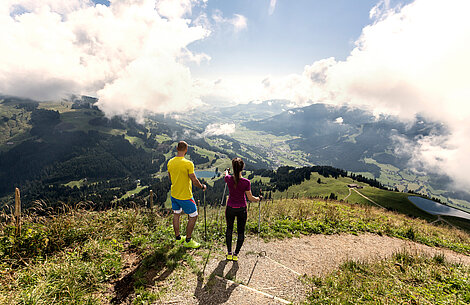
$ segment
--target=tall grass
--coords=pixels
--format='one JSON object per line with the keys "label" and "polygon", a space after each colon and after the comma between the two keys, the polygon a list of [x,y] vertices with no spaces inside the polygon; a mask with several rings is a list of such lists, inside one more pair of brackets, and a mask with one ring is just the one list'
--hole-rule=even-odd
{"label": "tall grass", "polygon": [[14,235],[14,226],[7,224],[0,225],[0,304],[101,304],[113,296],[106,297],[105,292],[110,282],[116,281],[121,274],[124,263],[122,254],[128,252],[135,252],[145,263],[130,284],[143,282],[138,278],[147,272],[148,268],[166,268],[167,265],[174,269],[179,260],[192,260],[187,253],[170,254],[173,247],[173,232],[170,219],[159,214],[155,210],[137,209],[115,209],[102,212],[94,212],[82,210],[72,210],[60,215],[30,218],[24,222],[20,235]]}
{"label": "tall grass", "polygon": [[[470,254],[470,234],[464,231],[441,225],[432,225],[421,219],[413,218],[394,212],[387,211],[371,206],[345,203],[334,201],[299,199],[284,200],[262,203],[261,208],[262,219],[261,234],[264,238],[297,236],[315,234],[331,234],[346,233],[357,234],[366,232],[411,240],[431,246],[436,246],[450,249],[461,253]],[[247,224],[247,232],[256,233],[258,229],[258,205],[254,203],[249,212],[249,220]]]}
{"label": "tall grass", "polygon": [[338,270],[323,278],[318,277],[310,278],[306,277],[307,282],[311,282],[315,287],[308,297],[307,304],[470,304],[470,267],[446,262],[443,256],[426,257],[406,252],[396,253],[391,259],[372,263],[365,263],[353,261],[345,262]]}

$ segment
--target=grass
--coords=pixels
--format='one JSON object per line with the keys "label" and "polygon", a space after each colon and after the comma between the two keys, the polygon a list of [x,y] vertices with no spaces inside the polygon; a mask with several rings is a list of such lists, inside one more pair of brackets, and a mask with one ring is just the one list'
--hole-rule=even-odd
{"label": "grass", "polygon": [[[99,212],[80,210],[67,210],[64,214],[47,217],[25,216],[21,233],[16,237],[14,227],[6,224],[0,225],[0,304],[99,304],[128,299],[134,304],[147,304],[156,302],[163,297],[168,290],[167,284],[185,286],[177,281],[184,281],[185,272],[197,273],[203,268],[204,256],[211,244],[203,242],[204,230],[202,223],[203,209],[199,208],[201,217],[193,234],[194,239],[202,242],[203,248],[190,253],[175,246],[171,215],[160,214],[155,210],[137,208],[133,209],[118,209]],[[470,254],[470,235],[466,232],[440,225],[431,225],[424,221],[369,206],[331,201],[302,199],[288,200],[261,203],[262,220],[261,237],[265,239],[286,238],[294,236],[317,234],[337,234],[341,233],[358,234],[365,232],[402,238],[433,246],[448,248],[461,253]],[[223,243],[225,227],[222,214],[217,208],[207,207],[207,240]],[[251,204],[248,213],[247,234],[255,234],[258,230],[258,204]],[[448,267],[450,271],[441,276],[452,276],[463,285],[462,279],[468,278],[468,269]],[[314,279],[321,289],[331,289],[326,292],[312,295],[309,300],[313,303],[321,301],[325,294],[336,293],[327,284],[324,288]],[[136,260],[133,272],[126,271],[127,276],[121,279],[127,259],[134,256]],[[431,272],[436,266],[419,263],[419,267]],[[186,217],[182,217],[182,229],[186,226]],[[409,288],[399,288],[404,294]],[[377,296],[378,300],[388,300],[382,296]],[[323,283],[329,283],[327,277]]]}
{"label": "grass", "polygon": [[372,263],[366,263],[351,261],[344,263],[339,270],[324,278],[306,278],[317,287],[309,294],[307,304],[470,304],[470,267],[446,262],[444,256],[438,255],[431,258],[404,252],[396,253],[391,259]]}
{"label": "grass", "polygon": [[[17,105],[10,105],[0,104],[0,151],[5,151],[19,144],[23,141],[30,137],[29,132],[32,126],[28,123],[30,119],[31,113],[22,109],[18,109],[14,107]],[[7,122],[2,121],[4,116],[9,119]],[[13,145],[7,145],[6,142],[13,142]]]}
{"label": "grass", "polygon": [[[323,197],[328,196],[332,193],[335,193],[338,197],[338,199],[343,199],[350,193],[346,184],[355,183],[366,186],[366,184],[354,182],[351,178],[343,177],[339,177],[338,179],[332,178],[326,178],[312,171],[311,175],[310,180],[306,180],[300,184],[289,187],[287,191],[273,193],[273,198],[277,199],[280,198],[285,198],[289,193],[291,198],[294,193],[297,197],[297,193],[301,197]],[[319,178],[321,179],[321,183],[316,183]]]}
{"label": "grass", "polygon": [[[342,233],[357,234],[366,232],[381,235],[385,235],[413,241],[434,247],[447,248],[470,256],[470,234],[464,231],[441,225],[431,225],[425,220],[408,216],[367,205],[350,204],[342,202],[304,199],[290,200],[279,200],[262,205],[262,211],[263,222],[261,228],[261,236],[265,238],[281,238],[295,236],[317,234],[338,234]],[[253,233],[257,232],[258,226],[256,221],[257,217],[257,207],[249,210],[249,219],[246,230]]]}
{"label": "grass", "polygon": [[85,179],[86,178],[82,178],[84,179],[71,181],[63,185],[69,187],[71,188],[76,187],[78,187],[79,188],[86,184]]}
{"label": "grass", "polygon": [[141,187],[140,182],[135,189],[128,191],[120,198],[116,200],[120,200],[128,198],[132,196],[133,195],[137,194],[143,190],[144,189],[148,188],[148,186],[142,186]]}
{"label": "grass", "polygon": [[[175,251],[173,244],[173,233],[170,218],[158,216],[155,211],[135,209],[116,209],[103,212],[73,211],[52,217],[30,217],[25,220],[20,236],[15,236],[13,226],[3,225],[0,231],[0,300],[2,304],[98,304],[107,303],[115,296],[107,294],[111,282],[115,282],[123,270],[125,253],[136,253],[142,263],[133,276],[129,284],[132,289],[132,293],[144,290],[146,284],[155,280],[149,274],[158,274],[162,271],[173,270],[183,261],[190,265],[194,265],[192,256],[185,252]],[[146,297],[151,298],[149,291]]]}
{"label": "grass", "polygon": [[[368,164],[374,164],[380,168],[380,176],[377,180],[383,184],[391,188],[396,188],[400,191],[408,192],[408,190],[417,191],[417,192],[431,197],[435,197],[444,202],[450,203],[456,199],[444,197],[445,190],[435,189],[429,183],[430,178],[425,175],[415,173],[408,169],[401,170],[393,165],[387,164],[382,164],[371,158],[365,158],[364,162]],[[468,206],[468,202],[464,201],[462,206]],[[370,177],[367,173],[360,173]]]}
{"label": "grass", "polygon": [[[347,177],[340,177],[336,179],[332,178],[326,178],[316,173],[312,173],[310,180],[306,180],[300,184],[289,187],[288,190],[281,192],[275,192],[271,195],[276,199],[290,197],[318,197],[323,198],[327,197],[332,193],[336,194],[339,200],[344,200],[349,203],[354,203],[370,205],[375,205],[361,196],[354,191],[345,199],[349,192],[347,184],[351,183],[355,183],[364,187],[363,189],[357,189],[360,193],[382,206],[390,210],[404,214],[414,218],[417,217],[429,221],[437,220],[437,216],[429,214],[418,208],[407,199],[411,195],[406,193],[383,190],[368,185],[363,183],[358,183]],[[460,220],[456,218],[449,218],[448,221],[452,224],[464,229],[470,232],[470,223],[464,220]],[[321,184],[317,183],[317,178],[321,178]]]}

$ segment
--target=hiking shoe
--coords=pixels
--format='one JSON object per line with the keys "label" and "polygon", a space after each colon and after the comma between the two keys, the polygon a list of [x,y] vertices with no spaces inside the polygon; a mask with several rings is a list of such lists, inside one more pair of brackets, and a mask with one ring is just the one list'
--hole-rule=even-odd
{"label": "hiking shoe", "polygon": [[232,257],[232,261],[238,261],[238,255],[233,255]]}
{"label": "hiking shoe", "polygon": [[184,243],[186,238],[185,236],[182,236],[180,240],[176,240],[176,244],[180,245]]}
{"label": "hiking shoe", "polygon": [[183,244],[184,247],[189,248],[197,249],[198,248],[201,246],[200,243],[197,242],[193,240],[191,240],[188,242],[185,241]]}
{"label": "hiking shoe", "polygon": [[233,260],[233,255],[231,254],[227,254],[226,256],[226,260],[230,261]]}

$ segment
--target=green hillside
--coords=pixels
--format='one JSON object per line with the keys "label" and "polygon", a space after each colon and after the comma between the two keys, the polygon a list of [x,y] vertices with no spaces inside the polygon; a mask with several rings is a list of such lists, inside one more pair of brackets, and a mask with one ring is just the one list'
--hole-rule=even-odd
{"label": "green hillside", "polygon": [[[377,206],[374,202],[388,210],[395,211],[411,217],[417,217],[431,222],[437,220],[437,216],[429,214],[416,207],[408,198],[412,194],[385,190],[370,186],[365,183],[358,182],[348,177],[326,178],[317,173],[312,172],[310,180],[304,180],[301,184],[290,186],[286,191],[280,192],[273,192],[272,197],[277,199],[286,197],[290,198],[294,197],[305,198],[315,197],[326,198],[333,194],[340,200],[350,203],[354,203]],[[466,220],[453,217],[443,217],[453,224],[470,232],[470,222]],[[349,191],[348,184],[357,184],[363,188]],[[358,194],[358,192],[371,200],[371,201]],[[317,182],[320,178],[320,183]]]}
{"label": "green hillside", "polygon": [[[124,302],[131,304],[144,304],[159,303],[171,292],[181,293],[186,289],[193,291],[195,287],[186,288],[185,281],[191,273],[200,276],[208,259],[224,255],[224,221],[217,221],[218,209],[207,207],[208,242],[204,242],[202,248],[194,251],[187,251],[175,245],[171,223],[172,216],[151,209],[111,209],[101,212],[70,209],[59,215],[42,217],[31,215],[24,217],[21,233],[17,236],[13,226],[3,223],[0,227],[0,304],[104,304]],[[394,259],[369,263],[351,262],[345,264],[338,270],[324,277],[303,277],[299,279],[310,285],[307,301],[313,304],[327,304],[330,297],[337,305],[365,294],[364,303],[416,302],[421,303],[430,298],[454,304],[464,304],[468,301],[470,270],[467,265],[454,265],[447,262],[444,256],[426,259],[412,253],[396,254]],[[439,225],[430,225],[425,221],[370,206],[323,200],[283,200],[263,204],[261,211],[262,219],[261,238],[269,240],[316,234],[367,233],[396,237],[435,247],[446,248],[470,256],[470,235],[466,232]],[[256,204],[249,211],[247,227],[248,239],[254,239],[258,229]],[[201,218],[196,227],[194,238],[203,242],[204,226]],[[414,280],[417,272],[420,282]],[[394,294],[383,294],[387,290]],[[373,282],[382,283],[375,287]],[[210,277],[202,280],[210,282]],[[186,221],[183,216],[183,228]]]}

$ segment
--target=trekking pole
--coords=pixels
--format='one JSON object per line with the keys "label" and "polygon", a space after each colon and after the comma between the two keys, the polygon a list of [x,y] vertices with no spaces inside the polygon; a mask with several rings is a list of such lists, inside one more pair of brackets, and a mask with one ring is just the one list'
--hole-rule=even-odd
{"label": "trekking pole", "polygon": [[217,216],[216,221],[218,226],[219,221],[219,218],[220,208],[223,204],[225,196],[227,184],[225,182],[224,190],[220,205],[219,206],[217,210]]}
{"label": "trekking pole", "polygon": [[257,236],[258,242],[258,256],[262,256],[262,253],[264,252],[265,257],[266,256],[266,252],[264,251],[261,251],[260,243],[260,239],[261,223],[261,203],[262,199],[261,197],[258,203],[259,207],[258,220],[258,238]]}
{"label": "trekking pole", "polygon": [[205,191],[203,191],[203,196],[204,212],[204,240],[207,241],[207,232],[206,215],[206,200]]}

